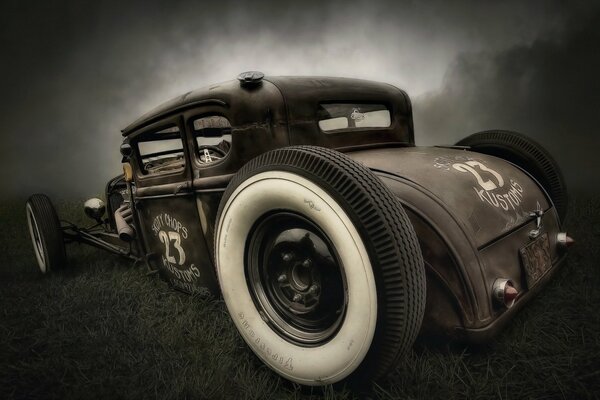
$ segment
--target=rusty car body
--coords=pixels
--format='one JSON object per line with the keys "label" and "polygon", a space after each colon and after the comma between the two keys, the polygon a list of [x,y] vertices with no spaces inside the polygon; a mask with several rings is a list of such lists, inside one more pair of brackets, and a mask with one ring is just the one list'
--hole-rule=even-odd
{"label": "rusty car body", "polygon": [[[481,343],[492,339],[511,318],[545,284],[565,258],[567,246],[573,241],[560,229],[566,205],[566,189],[554,161],[538,144],[517,133],[492,131],[477,134],[453,146],[415,147],[411,101],[405,92],[388,84],[352,79],[321,77],[267,77],[252,71],[234,80],[186,93],[145,114],[122,131],[124,173],[111,180],[106,186],[106,206],[98,201],[85,208],[98,222],[91,230],[59,224],[61,238],[51,240],[85,242],[148,264],[180,291],[219,295],[233,278],[218,265],[239,247],[242,278],[223,295],[242,337],[264,362],[287,379],[308,385],[381,378],[418,336]],[[359,236],[346,236],[366,242],[356,252],[366,251],[375,274],[371,289],[362,290],[337,243],[334,231],[317,221],[329,195],[344,208],[347,183],[337,185],[328,175],[346,174],[370,196],[347,213]],[[56,256],[43,251],[54,246],[40,223],[41,195],[34,195],[28,204],[30,227],[42,272],[61,266],[65,249],[55,251]],[[338,343],[353,318],[353,293],[365,292],[376,299],[374,306],[356,313],[373,327],[361,337],[363,350],[351,351],[355,338]],[[248,225],[248,240],[231,244],[234,227],[248,209],[264,207]],[[372,257],[375,248],[392,242],[399,236],[395,257],[401,264],[386,271],[386,257]],[[261,188],[275,191],[262,197],[259,190],[235,203],[256,176],[264,175],[278,184]],[[318,352],[332,356],[350,353],[343,365],[332,365],[312,374]],[[297,204],[276,190],[293,190],[302,179],[315,183],[306,183],[307,193]],[[366,216],[389,206],[377,224],[358,220],[363,208]],[[252,311],[261,318],[251,318],[249,309],[235,308],[248,290]],[[334,167],[333,172],[301,172],[314,164]],[[271,261],[283,243],[292,246],[293,251],[281,251],[281,260]],[[230,206],[239,209],[228,221],[225,216]],[[396,281],[402,281],[403,289],[394,295]],[[369,245],[365,236],[382,237]],[[333,226],[343,226],[345,213]],[[277,178],[297,173],[299,178]],[[316,267],[319,262],[338,266]],[[258,261],[251,261],[255,246]],[[387,227],[379,233],[376,225]],[[339,272],[322,272],[328,268]]]}

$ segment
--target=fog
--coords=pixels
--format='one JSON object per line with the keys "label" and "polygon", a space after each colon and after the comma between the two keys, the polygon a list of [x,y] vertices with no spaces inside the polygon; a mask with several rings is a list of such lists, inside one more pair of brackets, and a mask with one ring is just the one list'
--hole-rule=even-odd
{"label": "fog", "polygon": [[595,131],[595,113],[599,110],[598,87],[600,7],[586,2],[457,2],[413,2],[333,1],[324,5],[319,2],[204,2],[176,1],[128,3],[92,2],[49,2],[38,4],[4,1],[0,18],[0,41],[3,53],[0,74],[4,95],[0,115],[0,172],[3,183],[0,198],[21,197],[33,192],[44,192],[63,198],[101,194],[108,179],[120,172],[120,129],[151,108],[191,89],[234,78],[243,70],[260,70],[269,75],[323,75],[356,77],[388,82],[408,90],[414,104],[417,144],[453,143],[467,134],[483,129],[502,128],[525,132],[544,144],[562,165],[571,188],[598,192],[598,178],[592,175],[594,152],[600,143]]}

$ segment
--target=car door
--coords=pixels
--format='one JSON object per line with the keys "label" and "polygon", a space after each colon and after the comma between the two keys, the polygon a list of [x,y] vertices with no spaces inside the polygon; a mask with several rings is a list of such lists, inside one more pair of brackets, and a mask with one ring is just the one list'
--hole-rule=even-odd
{"label": "car door", "polygon": [[209,250],[212,254],[213,239],[215,219],[221,198],[233,174],[242,163],[237,159],[238,154],[232,150],[232,126],[226,111],[223,107],[213,106],[190,110],[184,114],[188,136],[188,144],[192,166],[192,186],[196,196],[197,209],[201,219],[202,229],[206,237]]}
{"label": "car door", "polygon": [[217,285],[201,225],[194,193],[192,189],[192,171],[188,146],[181,116],[173,116],[152,124],[135,133],[130,141],[134,150],[135,206],[141,229],[149,264],[156,269],[176,288],[189,293],[217,293]]}

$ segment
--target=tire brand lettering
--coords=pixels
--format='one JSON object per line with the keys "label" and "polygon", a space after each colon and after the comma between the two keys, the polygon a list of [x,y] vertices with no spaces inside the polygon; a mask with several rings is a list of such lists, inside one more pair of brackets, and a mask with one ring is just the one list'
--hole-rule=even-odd
{"label": "tire brand lettering", "polygon": [[310,209],[314,209],[316,211],[321,211],[321,210],[312,200],[304,199],[304,203],[308,204],[308,205]]}
{"label": "tire brand lettering", "polygon": [[238,313],[238,317],[240,320],[241,326],[248,335],[254,344],[254,348],[259,351],[279,365],[283,368],[290,371],[294,371],[293,361],[293,357],[289,357],[282,354],[276,353],[268,346],[261,339],[256,333],[253,329],[251,325],[245,317],[243,312]]}
{"label": "tire brand lettering", "polygon": [[231,226],[232,220],[231,218],[230,218],[227,223],[225,230],[225,233],[223,241],[223,248],[226,248],[227,246],[228,233]]}

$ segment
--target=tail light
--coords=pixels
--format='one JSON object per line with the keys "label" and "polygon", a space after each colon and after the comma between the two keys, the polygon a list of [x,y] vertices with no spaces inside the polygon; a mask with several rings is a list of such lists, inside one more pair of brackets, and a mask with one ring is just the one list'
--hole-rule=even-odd
{"label": "tail light", "polygon": [[493,298],[496,303],[497,304],[508,308],[512,307],[516,299],[519,294],[518,290],[515,288],[511,280],[507,279],[496,279],[493,286]]}
{"label": "tail light", "polygon": [[557,245],[563,248],[567,248],[573,245],[576,242],[565,232],[559,232],[556,237]]}

